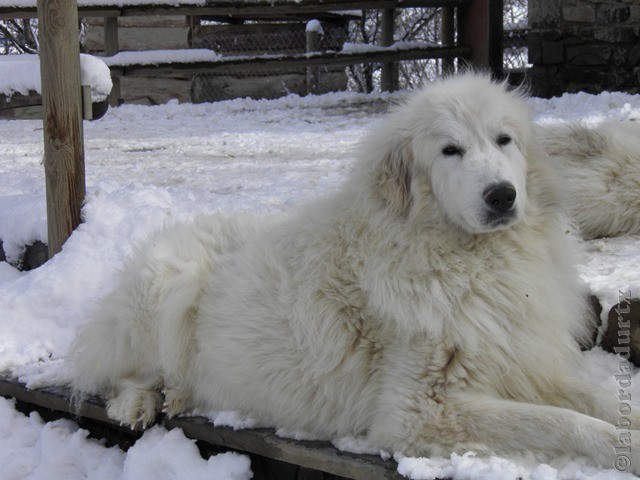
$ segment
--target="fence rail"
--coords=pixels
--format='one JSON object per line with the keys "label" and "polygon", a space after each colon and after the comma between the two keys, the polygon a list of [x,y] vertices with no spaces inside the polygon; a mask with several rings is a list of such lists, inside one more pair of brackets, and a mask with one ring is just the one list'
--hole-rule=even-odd
{"label": "fence rail", "polygon": [[[62,172],[53,171],[58,181],[47,181],[49,237],[56,240],[49,245],[51,257],[57,253],[71,231],[78,223],[84,185],[84,174],[80,87],[62,97],[55,94],[56,88],[65,90],[80,78],[79,63],[65,46],[78,37],[77,17],[99,17],[110,18],[105,23],[105,46],[114,54],[118,46],[118,34],[117,17],[159,15],[214,16],[235,19],[275,18],[290,15],[301,17],[329,12],[368,9],[383,9],[383,44],[389,44],[393,34],[395,9],[412,8],[436,8],[455,9],[457,22],[454,31],[458,35],[451,35],[453,15],[447,10],[445,31],[449,40],[455,38],[456,44],[429,48],[374,50],[359,54],[344,52],[327,52],[279,56],[247,57],[228,57],[222,60],[192,64],[182,63],[160,64],[153,67],[146,65],[114,65],[114,76],[156,74],[162,69],[177,69],[187,72],[220,70],[237,71],[251,67],[263,68],[267,65],[313,67],[329,63],[342,64],[381,62],[383,66],[382,77],[386,89],[396,87],[394,70],[400,60],[414,58],[466,58],[475,66],[502,72],[502,0],[295,0],[207,0],[204,5],[182,4],[173,5],[159,4],[77,7],[76,0],[38,0],[27,7],[0,7],[0,19],[31,18],[39,17],[39,26],[50,25],[53,32],[61,31],[66,35],[65,42],[57,42],[41,37],[42,56],[47,67],[42,79],[42,91],[54,94],[43,95],[45,126],[45,146],[52,145],[57,141],[56,132],[62,128],[72,141],[68,152],[75,162],[66,162],[73,168],[67,168]],[[66,132],[67,124],[59,124],[60,112],[69,112],[73,129]],[[54,151],[44,161],[56,169],[65,161],[53,161]],[[118,82],[116,81],[111,103],[118,102]],[[55,56],[54,51],[68,53]]]}
{"label": "fence rail", "polygon": [[[117,17],[157,15],[190,16],[194,15],[233,18],[269,18],[280,17],[284,15],[293,15],[303,18],[309,15],[331,11],[339,11],[373,9],[456,7],[472,3],[477,0],[321,0],[301,0],[293,2],[289,0],[255,0],[251,1],[233,0],[212,0],[202,4],[156,5],[151,4],[114,6],[110,5],[100,6],[78,6],[78,17]],[[35,1],[33,6],[23,7],[0,7],[0,19],[33,18],[37,17]]]}

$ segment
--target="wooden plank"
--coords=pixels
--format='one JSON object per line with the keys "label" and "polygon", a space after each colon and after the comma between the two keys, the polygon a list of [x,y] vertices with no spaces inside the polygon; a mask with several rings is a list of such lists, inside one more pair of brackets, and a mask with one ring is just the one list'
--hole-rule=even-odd
{"label": "wooden plank", "polygon": [[[445,46],[453,46],[455,43],[455,19],[454,10],[452,7],[442,8],[441,15],[441,30],[442,44]],[[453,73],[454,69],[454,58],[449,58],[447,59],[443,59],[442,64],[442,69],[444,74]]]}
{"label": "wooden plank", "polygon": [[227,57],[219,61],[212,62],[168,63],[160,63],[152,65],[144,65],[136,64],[124,66],[110,66],[112,74],[128,76],[151,76],[168,72],[196,73],[258,71],[276,68],[280,69],[329,65],[342,65],[363,63],[410,60],[432,58],[466,57],[470,55],[471,51],[470,47],[416,47],[416,48],[393,50],[376,50],[364,53],[332,52],[324,52],[316,54],[278,55],[268,55],[257,57]]}
{"label": "wooden plank", "polygon": [[[92,17],[108,17],[158,15],[185,15],[210,16],[248,18],[255,15],[265,18],[277,18],[288,14],[305,15],[333,11],[390,8],[423,8],[456,7],[462,5],[469,4],[472,0],[318,0],[301,0],[295,3],[288,0],[260,0],[253,2],[245,2],[239,1],[229,2],[214,0],[203,6],[189,5],[168,6],[164,5],[142,5],[117,7],[111,6],[101,6],[79,7],[78,14],[81,18]],[[0,7],[0,19],[25,18],[33,18],[37,17],[36,9],[31,7]]]}
{"label": "wooden plank", "polygon": [[[392,46],[394,42],[395,20],[395,10],[393,9],[387,8],[382,10],[381,21],[381,46],[386,47]],[[381,66],[381,91],[393,91],[398,89],[399,73],[398,64],[394,62],[384,62]]]}
{"label": "wooden plank", "polygon": [[259,455],[316,470],[348,478],[361,480],[396,479],[405,478],[397,473],[395,462],[383,460],[379,457],[371,455],[356,455],[339,451],[328,442],[320,441],[298,441],[277,437],[271,429],[258,429],[235,431],[229,428],[215,428],[204,417],[178,417],[173,419],[165,420],[164,425],[168,428],[180,427],[187,437],[200,439],[209,443]]}
{"label": "wooden plank", "polygon": [[[404,478],[396,471],[396,463],[390,459],[386,461],[377,456],[353,454],[339,451],[328,442],[320,441],[297,441],[276,436],[272,429],[235,430],[225,427],[215,427],[204,417],[180,417],[169,419],[160,417],[160,424],[169,429],[181,428],[187,437],[231,449],[258,455],[316,470],[357,480],[367,480],[400,479]],[[104,401],[98,397],[88,396],[80,403],[75,402],[68,387],[49,387],[29,390],[16,379],[6,375],[0,377],[0,396],[11,397],[26,403],[51,410],[79,416],[100,422],[114,429],[131,432],[129,428],[121,426],[107,416]]]}
{"label": "wooden plank", "polygon": [[[0,7],[0,19],[19,19],[38,18],[38,15],[36,7]],[[113,6],[107,7],[83,7],[78,10],[78,15],[83,18],[94,17],[117,17],[121,15],[121,9]]]}
{"label": "wooden plank", "polygon": [[38,15],[40,47],[40,65],[42,84],[44,139],[44,157],[46,189],[49,259],[61,250],[63,244],[80,222],[80,211],[85,194],[84,158],[78,22],[76,0],[38,0]]}
{"label": "wooden plank", "polygon": [[253,2],[228,2],[217,0],[213,0],[200,7],[178,6],[124,6],[121,10],[121,16],[132,16],[148,14],[166,15],[170,14],[201,15],[218,15],[242,18],[253,15],[268,15],[274,17],[294,12],[300,14],[320,13],[327,11],[335,11],[390,8],[433,8],[449,6],[457,6],[470,2],[471,0],[327,0],[301,0],[294,2],[287,0],[257,0]]}
{"label": "wooden plank", "polygon": [[[120,49],[119,43],[118,26],[118,18],[114,17],[108,17],[104,19],[103,31],[104,33],[104,51],[107,56],[112,56],[118,53]],[[112,88],[108,96],[109,105],[114,107],[119,105],[121,96],[121,92],[120,77],[112,77]]]}
{"label": "wooden plank", "polygon": [[[319,67],[307,67],[306,73],[307,94],[319,94]],[[315,30],[308,30],[306,33],[306,49],[307,53],[311,53],[318,52],[320,49],[321,34]]]}
{"label": "wooden plank", "polygon": [[480,68],[489,69],[498,76],[502,76],[502,47],[503,25],[502,0],[476,0],[458,10],[459,34],[459,42],[473,47],[470,59],[473,66]]}
{"label": "wooden plank", "polygon": [[[23,95],[18,93],[14,93],[8,98],[4,95],[0,94],[0,118],[11,119],[43,119],[42,96],[34,91],[30,91],[28,95]],[[108,109],[108,105],[106,101],[100,102],[93,102],[91,110],[91,120],[96,120],[102,118],[106,113]]]}
{"label": "wooden plank", "polygon": [[42,105],[42,98],[40,94],[34,91],[31,91],[26,95],[19,93],[12,93],[10,97],[0,94],[0,112],[7,110]]}

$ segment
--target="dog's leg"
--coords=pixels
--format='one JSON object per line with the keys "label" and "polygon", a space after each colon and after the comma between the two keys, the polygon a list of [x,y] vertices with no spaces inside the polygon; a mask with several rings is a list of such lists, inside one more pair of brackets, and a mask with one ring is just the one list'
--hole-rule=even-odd
{"label": "dog's leg", "polygon": [[107,412],[108,416],[120,422],[120,424],[130,426],[132,429],[137,427],[144,428],[151,424],[159,410],[162,399],[159,390],[161,379],[151,377],[146,379],[138,378],[131,378],[123,379],[115,389],[115,394],[109,400],[107,404]]}
{"label": "dog's leg", "polygon": [[162,368],[164,385],[163,391],[164,397],[163,412],[169,417],[176,416],[190,407],[191,401],[190,389],[187,381],[196,343],[194,338],[197,320],[199,299],[206,279],[206,268],[194,261],[175,261],[171,266],[170,272],[162,276],[158,290],[162,291],[156,306],[156,320],[158,327],[159,355]]}
{"label": "dog's leg", "polygon": [[557,385],[556,399],[555,406],[569,408],[590,416],[595,417],[621,427],[625,425],[634,429],[640,429],[640,405],[633,403],[628,389],[618,388],[608,391],[596,385],[587,385],[577,382],[565,382]]}
{"label": "dog's leg", "polygon": [[640,473],[640,431],[620,432],[611,424],[575,411],[563,408],[530,404],[481,396],[462,395],[455,399],[455,420],[464,428],[466,440],[471,444],[482,443],[504,451],[529,451],[534,450],[584,456],[589,457],[605,468],[613,468],[621,455],[629,461],[629,470],[637,474]]}

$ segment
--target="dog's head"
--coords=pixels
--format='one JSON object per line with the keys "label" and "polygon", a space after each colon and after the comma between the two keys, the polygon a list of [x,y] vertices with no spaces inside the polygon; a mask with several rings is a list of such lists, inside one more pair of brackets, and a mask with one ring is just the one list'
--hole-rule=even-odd
{"label": "dog's head", "polygon": [[428,210],[432,211],[435,203],[448,221],[470,233],[483,233],[510,227],[522,218],[527,200],[527,158],[532,139],[530,113],[521,93],[509,90],[505,84],[492,81],[488,76],[475,73],[465,74],[434,82],[412,96],[386,119],[370,138],[364,154],[375,159],[378,192],[397,215],[418,215]]}

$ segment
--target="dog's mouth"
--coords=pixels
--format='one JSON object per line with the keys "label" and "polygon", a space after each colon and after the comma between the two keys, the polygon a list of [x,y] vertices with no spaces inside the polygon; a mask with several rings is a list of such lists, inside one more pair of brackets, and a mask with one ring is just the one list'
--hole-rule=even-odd
{"label": "dog's mouth", "polygon": [[504,212],[486,211],[483,216],[482,222],[484,226],[488,230],[494,230],[503,228],[507,228],[517,221],[517,212],[515,208],[509,210]]}

